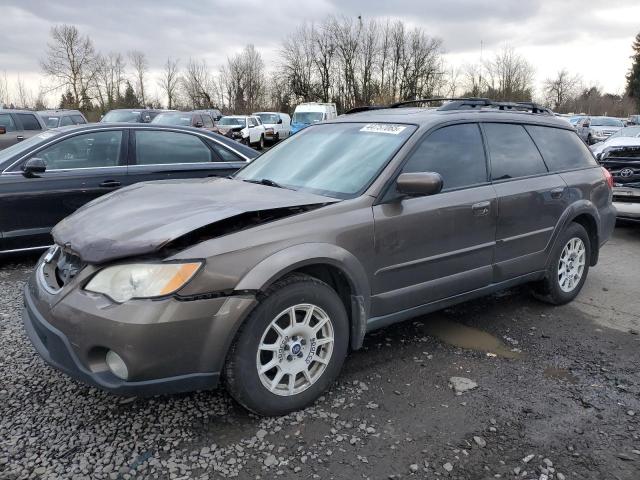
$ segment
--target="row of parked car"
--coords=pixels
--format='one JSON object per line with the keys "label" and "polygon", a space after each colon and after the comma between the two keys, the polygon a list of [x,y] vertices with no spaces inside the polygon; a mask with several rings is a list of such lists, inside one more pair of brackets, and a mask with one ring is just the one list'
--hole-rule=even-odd
{"label": "row of parked car", "polygon": [[[172,110],[150,109],[117,109],[109,111],[101,118],[100,123],[149,123],[158,125],[191,127],[208,130],[217,133],[262,151],[266,144],[273,144],[314,123],[333,119],[338,116],[335,103],[321,103],[313,102],[297,105],[292,119],[288,114],[280,112],[256,112],[249,115],[231,115],[223,116],[221,111],[216,109],[196,110],[185,112]],[[22,110],[0,110],[0,150],[35,135],[44,130],[68,126],[88,124],[87,120],[79,110],[58,109],[35,112]]]}

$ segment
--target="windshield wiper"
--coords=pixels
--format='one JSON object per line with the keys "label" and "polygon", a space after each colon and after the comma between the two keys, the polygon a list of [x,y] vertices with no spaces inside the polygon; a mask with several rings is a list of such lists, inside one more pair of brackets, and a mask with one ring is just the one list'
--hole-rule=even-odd
{"label": "windshield wiper", "polygon": [[272,180],[265,178],[261,178],[263,179],[243,179],[243,181],[251,183],[259,184],[278,188],[286,189],[290,189],[291,188],[285,187]]}

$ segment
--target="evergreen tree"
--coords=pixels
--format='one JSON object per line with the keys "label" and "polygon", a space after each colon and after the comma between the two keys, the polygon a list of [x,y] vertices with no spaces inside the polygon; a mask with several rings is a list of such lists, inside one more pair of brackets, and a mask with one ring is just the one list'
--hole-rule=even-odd
{"label": "evergreen tree", "polygon": [[130,82],[127,80],[124,96],[121,98],[120,103],[122,108],[140,108],[140,103]]}
{"label": "evergreen tree", "polygon": [[627,95],[635,100],[638,111],[640,111],[640,32],[636,36],[632,46],[634,53],[632,56],[632,65],[630,70],[626,77],[627,81]]}
{"label": "evergreen tree", "polygon": [[64,109],[74,109],[78,108],[78,106],[75,101],[75,99],[73,93],[69,90],[67,90],[67,92],[63,94],[62,94],[59,108]]}

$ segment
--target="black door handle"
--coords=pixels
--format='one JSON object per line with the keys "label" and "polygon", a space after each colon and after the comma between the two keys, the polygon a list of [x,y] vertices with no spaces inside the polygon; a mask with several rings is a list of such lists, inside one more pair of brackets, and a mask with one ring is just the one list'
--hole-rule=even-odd
{"label": "black door handle", "polygon": [[564,193],[564,188],[560,187],[561,188],[558,188],[551,190],[551,198],[554,199],[559,199],[563,197]]}
{"label": "black door handle", "polygon": [[116,188],[121,186],[121,182],[114,180],[107,180],[99,184],[100,187],[107,188]]}
{"label": "black door handle", "polygon": [[490,203],[489,201],[485,201],[483,202],[479,202],[472,205],[472,209],[474,216],[485,216],[489,214],[490,210]]}

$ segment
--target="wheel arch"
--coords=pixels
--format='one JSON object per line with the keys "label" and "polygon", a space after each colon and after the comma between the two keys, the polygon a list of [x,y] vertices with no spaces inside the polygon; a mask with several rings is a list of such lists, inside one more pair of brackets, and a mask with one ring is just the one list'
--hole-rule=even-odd
{"label": "wheel arch", "polygon": [[349,318],[350,326],[350,344],[352,349],[360,349],[366,330],[366,321],[368,317],[370,305],[370,291],[368,278],[363,267],[358,259],[348,251],[335,245],[320,243],[307,243],[284,249],[263,260],[242,278],[236,287],[236,290],[249,290],[264,291],[271,285],[288,274],[296,272],[303,273],[321,280],[330,285],[340,297],[344,304]]}
{"label": "wheel arch", "polygon": [[600,242],[600,216],[596,207],[589,200],[581,200],[571,205],[563,214],[555,229],[554,233],[547,249],[549,261],[552,252],[557,242],[561,232],[572,222],[577,223],[584,227],[589,236],[591,249],[590,262],[590,266],[594,266],[598,263]]}

